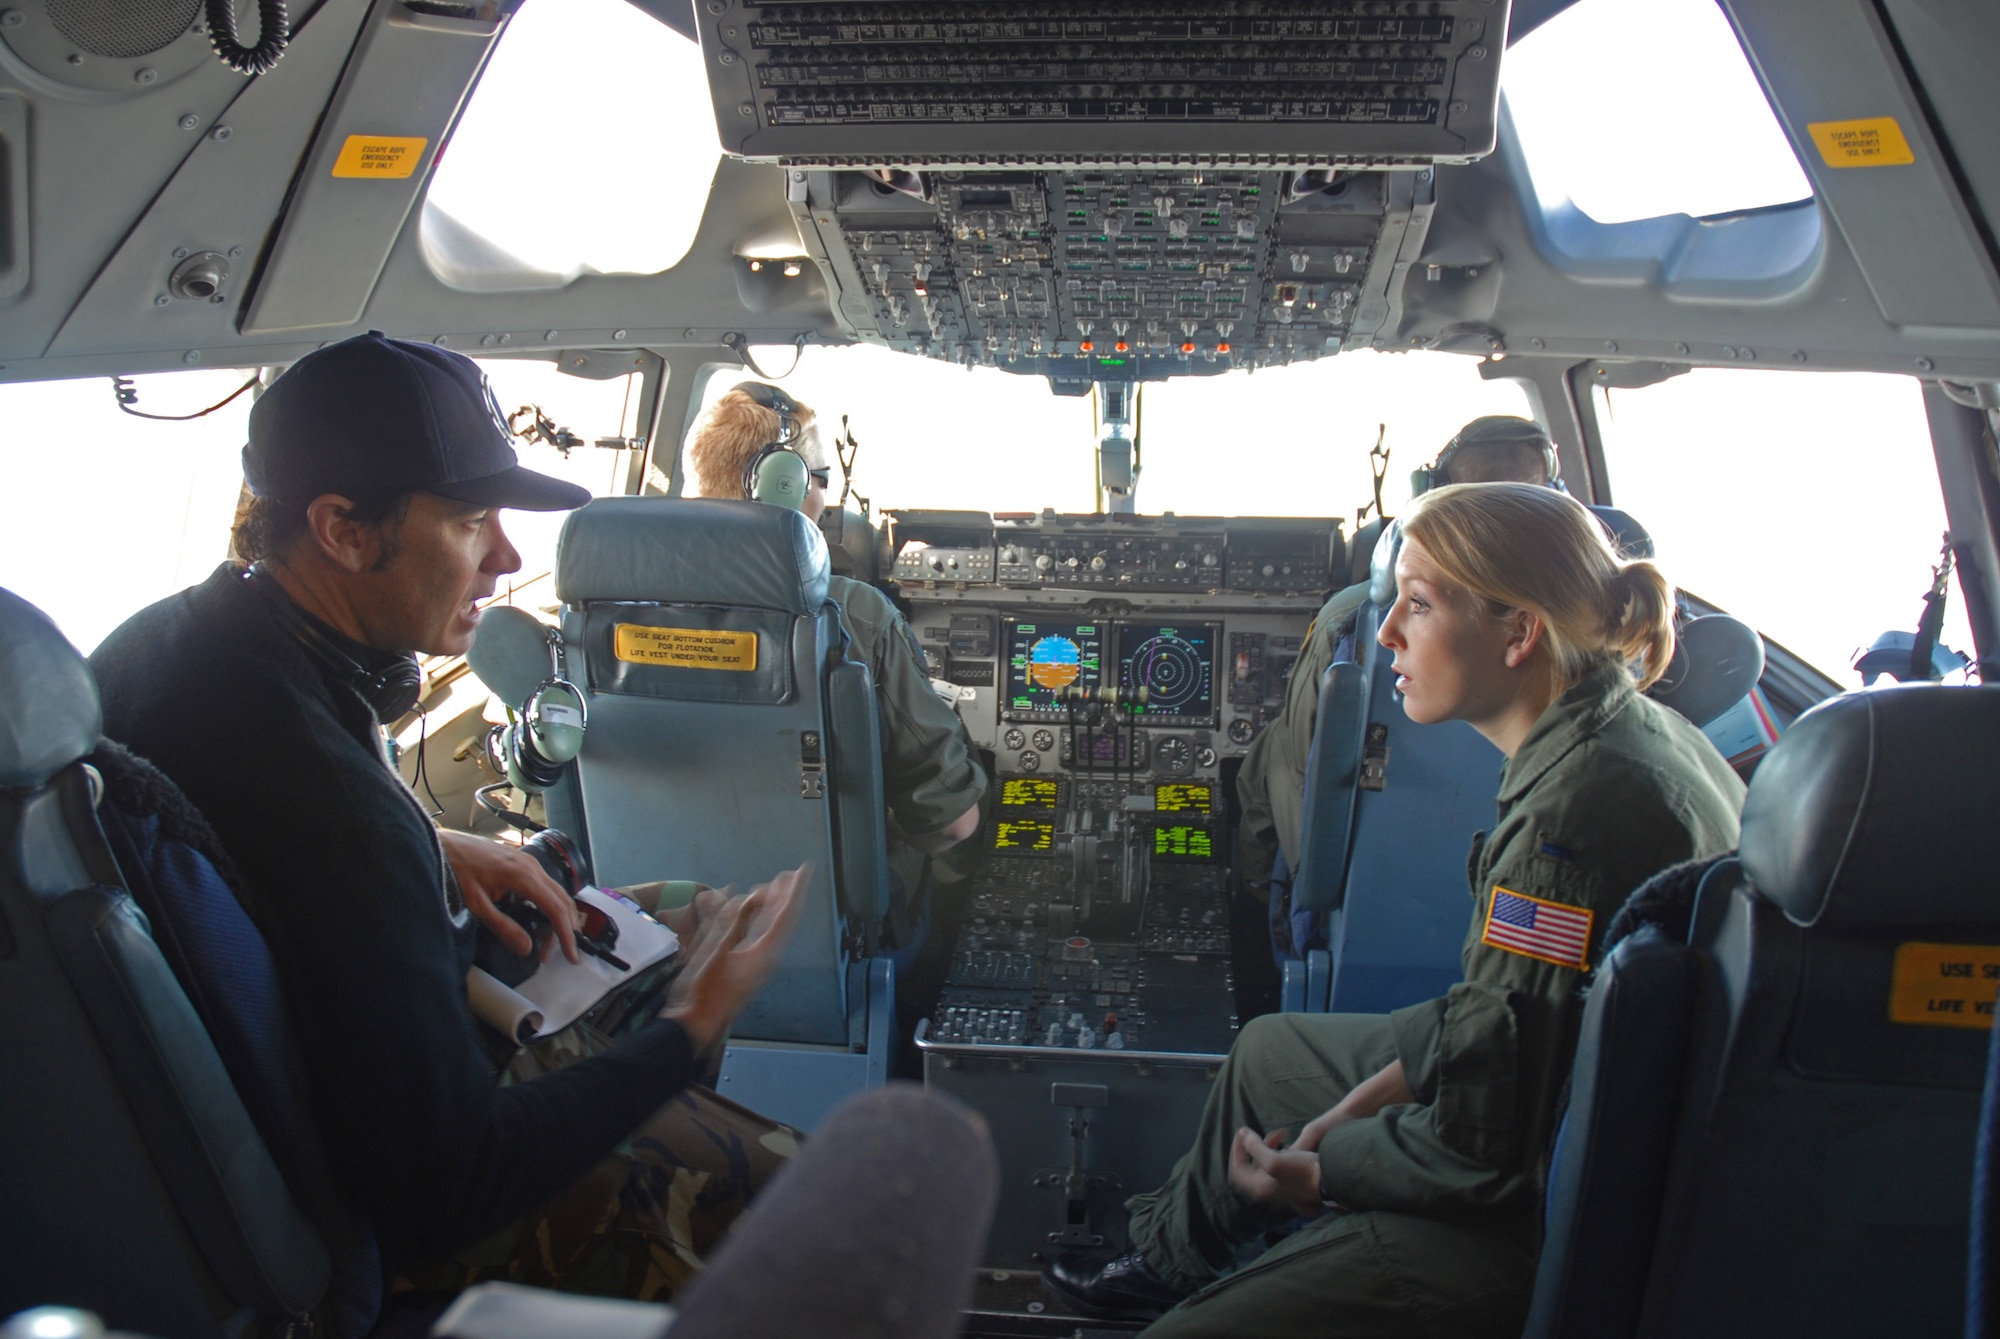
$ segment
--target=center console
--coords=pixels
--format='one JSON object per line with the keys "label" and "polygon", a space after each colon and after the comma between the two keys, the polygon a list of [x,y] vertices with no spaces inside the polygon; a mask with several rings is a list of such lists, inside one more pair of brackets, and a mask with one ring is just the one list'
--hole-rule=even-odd
{"label": "center console", "polygon": [[889,514],[894,571],[929,672],[994,763],[995,800],[968,877],[952,891],[962,913],[942,989],[916,1034],[927,1082],[985,1112],[1000,1148],[1004,1180],[988,1264],[1003,1269],[1037,1269],[1053,1250],[1111,1250],[1124,1244],[1123,1199],[1160,1181],[1184,1147],[1239,1023],[1230,963],[1228,786],[1243,755],[1283,704],[1287,675],[1312,616],[1347,565],[1337,521],[902,512]]}

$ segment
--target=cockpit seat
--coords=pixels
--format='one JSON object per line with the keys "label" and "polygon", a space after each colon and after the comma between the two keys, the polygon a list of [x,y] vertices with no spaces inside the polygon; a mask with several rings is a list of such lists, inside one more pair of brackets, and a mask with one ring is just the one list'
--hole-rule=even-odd
{"label": "cockpit seat", "polygon": [[[1321,927],[1324,948],[1311,947],[1286,976],[1303,986],[1287,1003],[1311,1011],[1384,1012],[1442,994],[1461,977],[1461,946],[1471,909],[1464,885],[1463,856],[1473,834],[1489,823],[1503,755],[1463,721],[1420,727],[1409,722],[1394,691],[1393,659],[1375,639],[1396,597],[1395,566],[1402,534],[1393,520],[1384,527],[1371,558],[1368,595],[1346,645],[1351,660],[1338,660],[1325,674],[1308,766],[1292,906]],[[1763,670],[1763,640],[1747,625],[1725,614],[1710,614],[1684,623],[1673,664],[1652,695],[1704,727],[1751,691]],[[1618,508],[1592,507],[1622,557],[1650,557],[1654,542],[1641,524]]]}
{"label": "cockpit seat", "polygon": [[867,666],[847,659],[840,610],[827,600],[828,552],[820,531],[799,512],[724,499],[601,498],[570,515],[560,539],[555,576],[572,668],[580,655],[590,722],[573,777],[548,791],[550,821],[583,837],[598,882],[617,885],[667,877],[737,885],[809,859],[816,869],[786,959],[769,987],[738,1019],[719,1090],[778,1119],[809,1126],[846,1093],[886,1077],[894,976],[887,957],[871,956],[890,909],[879,725]]}
{"label": "cockpit seat", "polygon": [[1547,1235],[1528,1332],[1537,1339],[1589,1335],[1952,1334],[1962,1323],[1973,1151],[2000,958],[2000,912],[1991,893],[2000,850],[1989,765],[2000,749],[2000,688],[1915,686],[1836,697],[1801,717],[1756,773],[1746,800],[1739,857],[1720,861],[1701,879],[1686,947],[1646,932],[1619,945],[1599,971],[1582,1024],[1567,1126],[1551,1177]]}
{"label": "cockpit seat", "polygon": [[[335,1270],[327,1249],[279,1170],[207,1030],[127,892],[96,811],[103,780],[82,761],[97,747],[101,720],[96,689],[85,663],[45,615],[0,590],[0,937],[0,1143],[0,1315],[51,1301],[89,1307],[114,1328],[186,1336],[244,1333],[298,1319],[319,1305]],[[361,1295],[341,1318],[350,1327],[372,1320],[367,1291],[379,1278],[349,1279]]]}

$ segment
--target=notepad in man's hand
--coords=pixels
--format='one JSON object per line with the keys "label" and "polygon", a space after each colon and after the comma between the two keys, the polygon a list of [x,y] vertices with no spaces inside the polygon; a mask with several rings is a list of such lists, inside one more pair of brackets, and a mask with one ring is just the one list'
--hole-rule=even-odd
{"label": "notepad in man's hand", "polygon": [[586,953],[578,963],[571,963],[558,949],[550,953],[533,975],[515,989],[538,1007],[544,1018],[539,1035],[546,1036],[568,1026],[631,976],[656,964],[678,950],[678,936],[622,896],[588,886],[577,896],[579,901],[603,911],[619,929],[614,953],[628,965],[624,971]]}

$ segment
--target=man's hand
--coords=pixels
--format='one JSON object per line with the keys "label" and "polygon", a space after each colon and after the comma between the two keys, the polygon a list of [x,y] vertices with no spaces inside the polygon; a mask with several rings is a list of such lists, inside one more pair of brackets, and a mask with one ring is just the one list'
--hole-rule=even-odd
{"label": "man's hand", "polygon": [[698,943],[724,910],[735,899],[736,885],[730,884],[721,889],[704,886],[698,889],[693,900],[683,906],[656,911],[656,918],[674,932],[685,946]]}
{"label": "man's hand", "polygon": [[706,1051],[722,1037],[737,1014],[759,992],[777,967],[813,870],[810,862],[755,887],[744,897],[727,899],[699,921],[692,942],[683,941],[690,959],[677,977],[661,1016],[675,1020],[688,1032],[697,1053]]}
{"label": "man's hand", "polygon": [[572,963],[580,960],[574,935],[583,915],[572,898],[548,876],[534,858],[519,849],[461,831],[438,829],[439,840],[470,910],[511,952],[524,956],[535,947],[531,936],[496,904],[510,892],[527,898],[550,920],[565,954]]}
{"label": "man's hand", "polygon": [[1315,1217],[1323,1210],[1320,1162],[1316,1151],[1300,1148],[1297,1142],[1286,1148],[1287,1131],[1279,1130],[1262,1137],[1245,1126],[1237,1131],[1229,1152],[1228,1181],[1238,1194],[1252,1203],[1281,1205],[1299,1215]]}

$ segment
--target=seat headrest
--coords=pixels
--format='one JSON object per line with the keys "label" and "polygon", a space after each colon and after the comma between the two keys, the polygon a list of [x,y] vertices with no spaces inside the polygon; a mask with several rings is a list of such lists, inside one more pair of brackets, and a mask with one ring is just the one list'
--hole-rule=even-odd
{"label": "seat headrest", "polygon": [[30,603],[0,589],[0,790],[42,786],[63,768],[91,753],[101,732],[102,716],[96,685],[84,659],[47,616]]}
{"label": "seat headrest", "polygon": [[818,527],[798,510],[739,500],[615,497],[597,499],[571,514],[563,527],[554,570],[558,598],[572,606],[594,601],[657,601],[776,609],[798,615],[815,614],[825,603],[829,569],[829,554]]}
{"label": "seat headrest", "polygon": [[1656,556],[1655,544],[1648,530],[1627,512],[1608,505],[1586,504],[1588,509],[1598,520],[1607,532],[1617,556],[1622,560],[1651,559]]}
{"label": "seat headrest", "polygon": [[1649,696],[1680,713],[1698,727],[1705,726],[1742,700],[1761,678],[1765,663],[1763,638],[1747,624],[1729,615],[1717,613],[1693,618],[1677,629],[1674,653],[1666,671],[1649,691]]}
{"label": "seat headrest", "polygon": [[1845,693],[1803,714],[1762,762],[1748,791],[1742,818],[1740,861],[1753,886],[1798,925],[1848,929],[2000,921],[1991,881],[2000,863],[2000,825],[1993,822],[1992,760],[2000,756],[2000,687],[1910,686]]}
{"label": "seat headrest", "polygon": [[1368,577],[1370,602],[1385,611],[1396,601],[1395,563],[1400,549],[1401,536],[1399,523],[1391,518],[1385,524],[1373,546]]}

